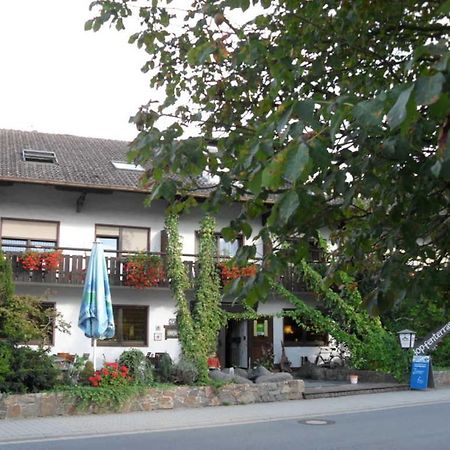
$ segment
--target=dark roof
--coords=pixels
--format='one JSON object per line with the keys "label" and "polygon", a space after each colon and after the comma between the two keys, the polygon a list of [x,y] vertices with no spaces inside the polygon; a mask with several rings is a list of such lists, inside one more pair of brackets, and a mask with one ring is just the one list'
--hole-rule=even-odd
{"label": "dark roof", "polygon": [[[126,161],[129,142],[96,138],[80,137],[76,136],[12,130],[0,130],[0,180],[4,181],[23,182],[69,186],[78,188],[135,191],[145,192],[144,188],[139,185],[139,179],[143,172],[117,169],[113,166],[112,161]],[[51,163],[24,161],[22,155],[24,149],[38,150],[56,153],[57,163]]]}

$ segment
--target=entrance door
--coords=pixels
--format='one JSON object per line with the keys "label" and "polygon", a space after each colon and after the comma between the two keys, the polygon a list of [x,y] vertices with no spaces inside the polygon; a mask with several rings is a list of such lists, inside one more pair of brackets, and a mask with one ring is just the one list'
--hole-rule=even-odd
{"label": "entrance door", "polygon": [[248,321],[249,327],[248,331],[249,341],[249,364],[251,368],[259,360],[266,358],[271,355],[273,356],[273,317],[260,317],[260,318]]}

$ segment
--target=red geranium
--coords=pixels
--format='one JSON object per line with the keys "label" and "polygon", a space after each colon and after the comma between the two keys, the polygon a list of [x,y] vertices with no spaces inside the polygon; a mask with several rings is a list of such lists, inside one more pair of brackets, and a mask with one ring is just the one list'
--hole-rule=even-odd
{"label": "red geranium", "polygon": [[93,376],[89,377],[89,381],[93,387],[100,387],[110,385],[126,384],[132,381],[132,377],[128,376],[129,368],[123,365],[119,367],[119,364],[116,362],[106,362],[103,368],[99,370],[95,371]]}
{"label": "red geranium", "polygon": [[227,263],[220,263],[219,266],[221,278],[224,286],[233,280],[240,278],[245,278],[252,277],[256,275],[258,269],[256,265],[252,265],[241,267]]}
{"label": "red geranium", "polygon": [[33,271],[37,270],[41,271],[44,270],[48,271],[52,270],[56,270],[59,268],[62,256],[62,252],[58,250],[57,251],[47,252],[42,252],[30,251],[25,253],[20,259],[21,264],[24,269],[29,271]]}
{"label": "red geranium", "polygon": [[143,254],[139,254],[129,258],[129,259],[125,264],[125,284],[128,286],[132,286],[138,288],[147,288],[157,286],[164,278],[164,272],[162,262],[159,256]]}

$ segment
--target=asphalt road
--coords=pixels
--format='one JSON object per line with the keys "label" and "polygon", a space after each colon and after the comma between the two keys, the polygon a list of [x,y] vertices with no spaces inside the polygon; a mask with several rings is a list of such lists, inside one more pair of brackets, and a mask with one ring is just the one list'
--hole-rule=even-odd
{"label": "asphalt road", "polygon": [[352,450],[399,450],[403,449],[414,450],[445,450],[450,449],[450,402],[413,406],[367,412],[349,413],[327,416],[311,417],[312,423],[308,423],[308,419],[302,418],[301,420],[289,419],[250,424],[200,428],[185,430],[166,431],[79,438],[33,441],[18,443],[0,444],[1,450],[118,450],[128,449],[137,450],[198,450],[202,449],[227,450],[276,450],[280,449],[323,450],[339,449]]}

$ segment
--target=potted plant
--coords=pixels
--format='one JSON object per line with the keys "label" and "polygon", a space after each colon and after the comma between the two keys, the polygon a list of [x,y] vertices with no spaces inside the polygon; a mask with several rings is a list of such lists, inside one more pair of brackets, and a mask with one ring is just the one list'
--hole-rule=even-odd
{"label": "potted plant", "polygon": [[129,257],[128,258],[124,266],[125,270],[125,285],[140,288],[145,288],[157,286],[164,278],[164,272],[162,260],[158,255],[150,255],[146,253],[139,253]]}

